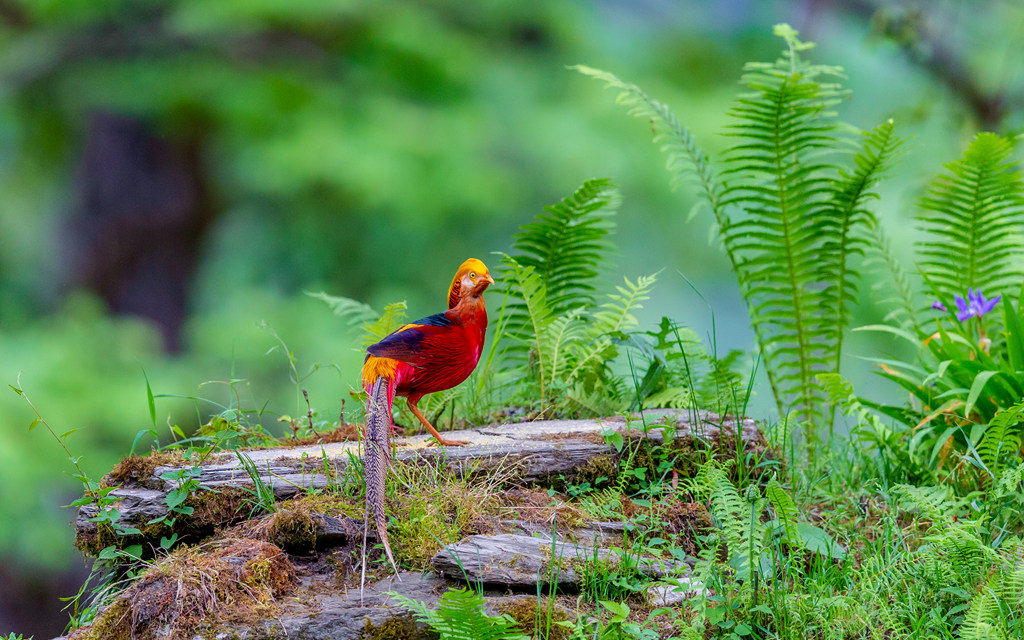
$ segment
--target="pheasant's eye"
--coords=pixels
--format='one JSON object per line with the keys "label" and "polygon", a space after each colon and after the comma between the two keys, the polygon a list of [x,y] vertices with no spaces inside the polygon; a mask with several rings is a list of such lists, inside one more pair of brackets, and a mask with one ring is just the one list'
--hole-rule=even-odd
{"label": "pheasant's eye", "polygon": [[470,278],[475,280],[477,276],[478,275],[474,272],[471,272],[469,275]]}

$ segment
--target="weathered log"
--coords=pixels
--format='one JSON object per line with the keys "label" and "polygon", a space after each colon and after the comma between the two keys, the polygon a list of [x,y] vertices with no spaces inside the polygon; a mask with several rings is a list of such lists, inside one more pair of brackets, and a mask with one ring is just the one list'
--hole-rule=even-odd
{"label": "weathered log", "polygon": [[[678,410],[649,410],[628,420],[622,417],[579,420],[554,420],[491,426],[445,433],[447,437],[469,441],[464,447],[433,448],[430,436],[398,437],[395,458],[399,463],[442,461],[460,474],[484,472],[498,468],[514,468],[517,481],[543,484],[585,478],[585,471],[603,461],[602,467],[614,468],[619,452],[601,436],[609,430],[620,432],[627,438],[645,438],[659,443],[665,440],[667,431],[678,442],[702,441],[731,444],[736,435],[737,422],[732,417],[723,421],[713,413]],[[149,475],[122,485],[110,494],[118,500],[116,507],[121,515],[121,523],[141,529],[143,534],[121,537],[99,530],[91,519],[98,513],[94,505],[81,506],[76,523],[78,547],[93,554],[108,544],[153,543],[169,531],[149,522],[168,515],[165,497],[178,483],[160,477],[184,467],[159,466]],[[336,468],[343,467],[359,451],[357,442],[339,442],[304,446],[259,449],[242,452],[253,462],[261,482],[272,489],[276,500],[283,500],[309,489],[325,489],[333,480],[324,473],[324,461]],[[237,454],[221,454],[202,464],[197,479],[204,488],[194,496],[194,502],[214,502],[242,506],[255,485]],[[192,517],[178,514],[174,529],[194,539],[212,532],[214,528],[245,518],[231,509],[197,509]],[[739,438],[744,447],[767,447],[753,420],[745,419],[740,422]]]}
{"label": "weathered log", "polygon": [[[470,536],[459,543],[446,546],[431,559],[432,566],[439,574],[450,579],[515,589],[536,591],[538,586],[556,585],[560,588],[579,587],[581,573],[588,566],[598,564],[613,568],[623,562],[623,554],[615,550],[564,541],[512,534]],[[691,574],[687,565],[670,561],[661,561],[643,557],[631,559],[640,573],[655,578],[663,578],[669,575],[687,577]]]}

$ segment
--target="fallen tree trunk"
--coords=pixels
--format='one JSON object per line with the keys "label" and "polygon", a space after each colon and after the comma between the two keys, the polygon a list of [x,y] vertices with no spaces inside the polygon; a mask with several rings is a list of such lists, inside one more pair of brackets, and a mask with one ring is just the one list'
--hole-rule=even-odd
{"label": "fallen tree trunk", "polygon": [[[713,413],[681,410],[649,410],[628,420],[622,417],[576,420],[553,420],[491,426],[445,433],[446,437],[469,441],[464,447],[432,448],[430,436],[396,438],[396,463],[442,462],[461,474],[482,473],[501,468],[515,471],[509,475],[518,483],[557,486],[591,479],[587,475],[613,475],[621,453],[605,436],[620,432],[624,440],[645,439],[655,443],[671,442],[682,455],[703,443],[724,451],[757,449],[767,451],[767,445],[752,419],[721,419]],[[216,528],[246,519],[245,504],[252,501],[257,482],[272,490],[275,500],[285,500],[307,490],[328,488],[360,450],[358,442],[338,442],[313,445],[256,449],[234,454],[220,454],[198,465],[194,475],[202,487],[184,503],[194,510],[191,514],[175,514],[174,530],[183,538],[196,539],[209,534]],[[174,477],[189,464],[157,467],[129,479],[113,492],[121,523],[139,529],[141,533],[120,537],[91,520],[97,515],[96,505],[81,506],[76,522],[76,546],[92,556],[108,545],[154,544],[171,531],[163,522],[151,523],[169,515],[167,495],[179,487]],[[246,471],[242,455],[252,461],[258,481]]]}

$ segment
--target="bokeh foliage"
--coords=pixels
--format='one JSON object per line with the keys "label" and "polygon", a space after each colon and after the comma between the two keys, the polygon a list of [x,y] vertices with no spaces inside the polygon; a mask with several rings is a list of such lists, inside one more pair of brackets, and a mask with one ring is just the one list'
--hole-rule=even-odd
{"label": "bokeh foliage", "polygon": [[[711,133],[721,129],[742,61],[774,55],[778,47],[766,25],[795,18],[753,3],[715,9],[696,2],[661,7],[626,3],[521,3],[393,2],[77,0],[0,1],[0,374],[9,382],[24,370],[23,384],[52,422],[64,428],[83,427],[70,441],[92,475],[100,476],[149,422],[142,370],[158,392],[227,399],[224,382],[237,377],[245,401],[278,413],[302,413],[286,360],[275,333],[295,355],[316,409],[332,417],[356,380],[359,358],[355,336],[302,290],[322,290],[367,301],[375,307],[406,298],[414,318],[439,310],[453,266],[470,254],[497,263],[490,251],[509,251],[515,229],[587,177],[610,175],[625,195],[616,233],[624,274],[665,271],[640,323],[666,316],[700,327],[708,316],[685,283],[668,276],[678,269],[714,294],[722,347],[749,346],[751,335],[723,253],[708,242],[710,221],[686,219],[689,194],[672,194],[665,184],[661,157],[641,143],[644,135],[566,65],[581,63],[615,71],[675,106],[713,154],[725,144]],[[140,122],[160,139],[196,149],[194,161],[214,214],[200,245],[180,354],[166,355],[158,331],[141,319],[114,317],[94,295],[74,289],[70,259],[77,240],[68,222],[76,211],[83,149],[96,113],[113,113]],[[914,139],[885,200],[898,243],[909,238],[905,214],[939,159],[955,159],[978,120],[937,79],[900,59],[899,47],[924,40],[936,24],[894,4],[877,12],[872,41],[868,22],[848,21],[842,3],[801,30],[822,45],[819,59],[844,65],[857,101],[839,106],[842,118],[865,126],[893,115],[903,136]],[[0,551],[28,564],[66,566],[70,557],[68,515],[53,505],[69,501],[76,484],[57,477],[63,456],[35,433],[28,433],[29,412],[14,394],[0,396]],[[979,70],[985,91],[1000,89],[999,69],[1012,62],[988,24],[1009,32],[1019,9],[1001,4],[965,9],[953,2],[940,5],[963,30],[945,47],[963,51],[967,71]],[[157,428],[166,435],[166,420],[190,429],[205,419],[213,406],[160,399]],[[854,325],[889,311],[869,304],[854,309]],[[1003,124],[1011,128],[1020,120],[1011,110]]]}

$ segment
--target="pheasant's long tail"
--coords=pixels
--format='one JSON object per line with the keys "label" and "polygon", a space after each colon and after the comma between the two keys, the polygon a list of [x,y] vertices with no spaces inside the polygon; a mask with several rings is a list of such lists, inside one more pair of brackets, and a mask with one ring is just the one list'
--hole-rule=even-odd
{"label": "pheasant's long tail", "polygon": [[363,459],[366,503],[366,518],[364,522],[364,536],[362,582],[365,583],[366,558],[366,536],[369,524],[369,513],[373,513],[373,520],[379,539],[396,574],[398,570],[389,544],[386,527],[387,519],[385,497],[385,485],[387,472],[391,459],[390,439],[392,428],[391,410],[395,387],[395,381],[379,377],[368,389]]}

